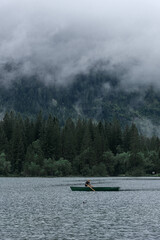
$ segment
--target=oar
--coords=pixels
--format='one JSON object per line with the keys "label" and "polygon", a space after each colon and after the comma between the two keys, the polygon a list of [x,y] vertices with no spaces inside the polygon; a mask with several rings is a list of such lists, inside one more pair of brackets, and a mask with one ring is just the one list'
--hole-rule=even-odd
{"label": "oar", "polygon": [[87,185],[88,187],[92,189],[92,191],[96,191],[89,185]]}

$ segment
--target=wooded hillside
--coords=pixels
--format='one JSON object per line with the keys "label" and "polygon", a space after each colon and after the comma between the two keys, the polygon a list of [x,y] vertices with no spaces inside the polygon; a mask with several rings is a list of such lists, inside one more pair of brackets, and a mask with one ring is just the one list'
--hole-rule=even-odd
{"label": "wooded hillside", "polygon": [[45,119],[40,112],[35,119],[23,118],[13,112],[5,114],[4,118],[0,123],[0,175],[37,176],[67,176],[71,175],[78,176],[106,176],[129,175],[134,175],[138,176],[152,173],[153,172],[160,173],[160,141],[158,137],[148,138],[139,134],[135,124],[128,125],[122,128],[116,119],[111,122],[95,122],[91,120],[85,120],[81,119],[74,121],[70,118],[66,120],[65,124],[61,126],[58,119],[51,115]]}

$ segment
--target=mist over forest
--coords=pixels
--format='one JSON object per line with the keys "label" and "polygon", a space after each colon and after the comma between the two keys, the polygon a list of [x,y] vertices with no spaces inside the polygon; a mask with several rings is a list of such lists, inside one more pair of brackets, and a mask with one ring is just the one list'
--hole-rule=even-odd
{"label": "mist over forest", "polygon": [[115,117],[119,119],[123,125],[134,122],[143,133],[149,136],[156,135],[160,136],[159,129],[160,104],[159,93],[160,83],[159,79],[160,73],[159,62],[160,58],[159,43],[160,38],[159,27],[160,18],[159,14],[160,4],[158,0],[152,1],[136,0],[132,1],[122,0],[103,0],[99,1],[93,0],[83,0],[79,2],[72,0],[48,0],[44,1],[32,0],[1,0],[0,7],[0,107],[2,119],[6,111],[12,110],[28,116],[35,116],[41,109],[46,117],[50,112],[64,122],[68,117],[79,118],[91,118],[95,120],[111,120]]}
{"label": "mist over forest", "polygon": [[160,17],[160,2],[148,0],[83,0],[79,1],[71,0],[48,0],[44,1],[34,0],[1,0],[0,5],[0,152],[0,175],[7,176],[67,176],[71,175],[88,176],[103,176],[134,175],[138,176],[155,173],[159,173],[160,157],[160,125],[159,121],[160,117],[160,33],[159,29]]}

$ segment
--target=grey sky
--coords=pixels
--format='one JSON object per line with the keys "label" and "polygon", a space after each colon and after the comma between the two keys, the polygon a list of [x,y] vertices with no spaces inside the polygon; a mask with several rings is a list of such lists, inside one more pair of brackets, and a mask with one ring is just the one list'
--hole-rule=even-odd
{"label": "grey sky", "polygon": [[[110,60],[109,68],[116,70],[116,66],[121,66],[127,70],[121,81],[127,88],[153,83],[156,87],[160,87],[160,21],[160,0],[58,0],[0,0],[0,57],[1,81],[11,81],[14,75],[19,74],[27,74],[38,73],[41,78],[48,82],[58,81],[60,83],[66,84],[71,80],[73,75],[81,71],[86,71],[95,61],[102,60]],[[3,69],[4,63],[10,61],[22,64],[11,74],[6,74]]]}

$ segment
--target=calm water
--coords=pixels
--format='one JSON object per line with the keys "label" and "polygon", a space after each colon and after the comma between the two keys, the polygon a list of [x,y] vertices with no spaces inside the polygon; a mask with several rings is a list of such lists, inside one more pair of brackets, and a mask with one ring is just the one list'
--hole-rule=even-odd
{"label": "calm water", "polygon": [[[122,191],[116,192],[72,192],[69,187],[71,185],[80,185],[84,183],[85,178],[0,178],[0,240],[30,240],[34,239],[37,240],[41,239],[46,240],[70,239],[81,240],[95,240],[99,239],[110,240],[137,240],[145,240],[160,239],[160,178],[90,178],[93,186],[120,186]],[[131,191],[123,191],[125,190],[133,190]]]}

